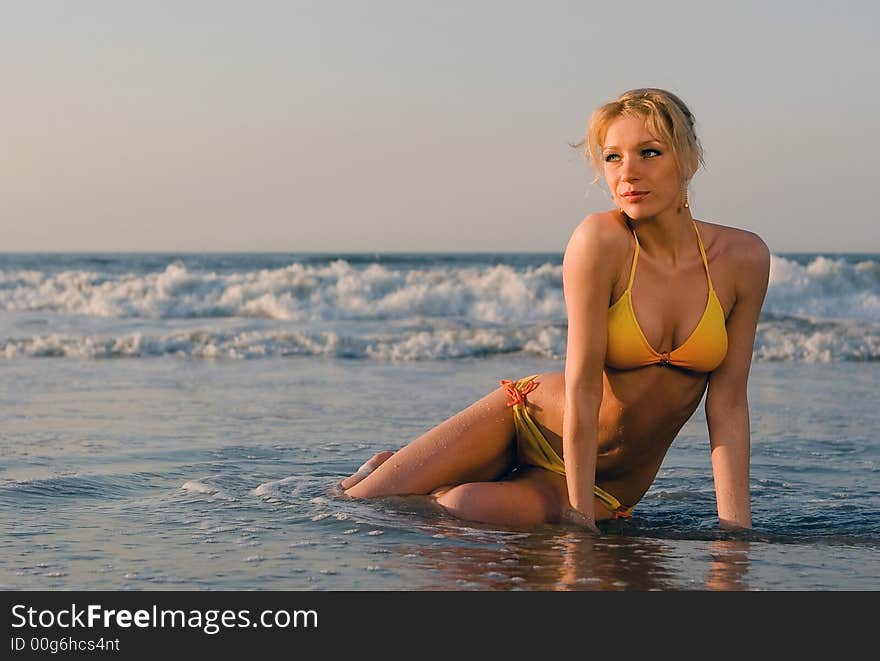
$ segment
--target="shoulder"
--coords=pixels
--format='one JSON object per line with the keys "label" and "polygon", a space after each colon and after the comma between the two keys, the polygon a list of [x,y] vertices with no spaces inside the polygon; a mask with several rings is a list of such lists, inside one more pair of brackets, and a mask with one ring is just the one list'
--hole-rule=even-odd
{"label": "shoulder", "polygon": [[732,278],[737,298],[745,292],[765,291],[768,283],[771,259],[771,252],[765,241],[756,233],[748,230],[701,221],[697,221],[701,234],[705,237],[704,242],[707,253],[712,252],[719,261],[724,264],[724,271],[735,276]]}
{"label": "shoulder", "polygon": [[573,231],[565,249],[563,260],[563,277],[584,279],[605,290],[610,290],[621,276],[630,246],[634,244],[631,232],[626,223],[618,212],[609,211],[590,214],[583,219]]}
{"label": "shoulder", "polygon": [[756,266],[764,262],[770,263],[770,250],[766,243],[757,233],[739,228],[710,223],[705,221],[696,221],[704,242],[707,251],[723,256],[726,260],[730,260],[737,266]]}
{"label": "shoulder", "polygon": [[615,212],[600,212],[588,215],[575,227],[567,243],[565,253],[566,257],[578,257],[601,256],[606,258],[617,253],[624,255],[629,244],[632,240],[630,231],[621,216]]}

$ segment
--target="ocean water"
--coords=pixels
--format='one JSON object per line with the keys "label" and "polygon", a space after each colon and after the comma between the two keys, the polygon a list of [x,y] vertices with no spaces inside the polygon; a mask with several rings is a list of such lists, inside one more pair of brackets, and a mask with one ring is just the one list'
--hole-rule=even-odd
{"label": "ocean water", "polygon": [[750,384],[753,531],[726,534],[717,529],[705,418],[700,407],[675,440],[655,482],[630,520],[605,523],[595,538],[563,525],[518,531],[457,521],[415,496],[358,502],[341,496],[335,485],[377,450],[396,449],[497,386],[498,379],[563,369],[565,326],[560,254],[407,255],[72,255],[0,254],[0,589],[514,590],[875,590],[880,588],[879,388],[880,382],[880,255],[773,255],[769,294],[758,326]]}

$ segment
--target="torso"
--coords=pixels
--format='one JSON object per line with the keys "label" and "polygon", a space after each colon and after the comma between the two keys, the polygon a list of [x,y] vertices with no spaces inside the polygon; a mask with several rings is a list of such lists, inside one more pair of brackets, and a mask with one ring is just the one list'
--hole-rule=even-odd
{"label": "torso", "polygon": [[[599,446],[596,483],[613,494],[625,504],[635,504],[649,488],[672,441],[699,404],[708,384],[709,374],[691,371],[668,365],[655,364],[633,369],[619,370],[606,365],[604,372],[604,390],[599,416]],[[640,253],[633,289],[633,305],[637,319],[648,342],[659,351],[673,349],[685,342],[703,314],[708,293],[708,286],[702,259],[695,240],[693,254],[672,273],[651,261],[644,251]],[[734,252],[741,230],[696,220],[705,250],[713,284],[726,318],[734,305]],[[564,373],[543,374],[538,380],[541,386],[528,395],[528,409],[557,453],[562,456],[562,431],[565,395]],[[627,287],[635,244],[629,235],[630,248],[621,260],[620,274],[613,288],[609,306],[618,300]]]}

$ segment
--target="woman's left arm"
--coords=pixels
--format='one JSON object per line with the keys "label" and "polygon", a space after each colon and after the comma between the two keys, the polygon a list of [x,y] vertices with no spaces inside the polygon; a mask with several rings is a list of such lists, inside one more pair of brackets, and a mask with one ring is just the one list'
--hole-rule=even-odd
{"label": "woman's left arm", "polygon": [[731,529],[751,527],[749,484],[750,431],[747,386],[758,320],[769,282],[770,252],[763,240],[755,234],[749,233],[737,251],[736,263],[735,302],[727,321],[728,351],[721,365],[710,374],[705,409],[708,427],[718,515],[721,527]]}

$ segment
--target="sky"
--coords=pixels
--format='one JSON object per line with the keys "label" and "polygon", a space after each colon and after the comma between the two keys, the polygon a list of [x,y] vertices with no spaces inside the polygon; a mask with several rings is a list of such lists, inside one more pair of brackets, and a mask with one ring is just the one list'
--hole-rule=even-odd
{"label": "sky", "polygon": [[774,252],[880,252],[878,181],[880,153],[880,3],[791,1],[538,2],[466,0],[334,1],[20,2],[3,2],[0,51],[0,252],[562,252],[573,229],[587,214],[613,206],[584,159],[569,145],[581,139],[592,110],[631,88],[652,86],[671,90],[690,105],[707,164],[691,183],[690,204],[694,218],[756,232]]}

